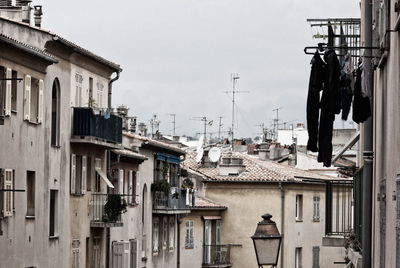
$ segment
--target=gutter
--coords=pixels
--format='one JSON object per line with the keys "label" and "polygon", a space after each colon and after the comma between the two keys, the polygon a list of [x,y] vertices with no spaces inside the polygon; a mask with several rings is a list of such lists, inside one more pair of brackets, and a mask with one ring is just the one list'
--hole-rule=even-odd
{"label": "gutter", "polygon": [[115,72],[116,74],[116,76],[109,81],[108,88],[108,108],[111,109],[112,105],[111,101],[112,93],[112,85],[115,81],[119,79],[120,75],[120,70],[119,70]]}
{"label": "gutter", "polygon": [[285,228],[284,230],[285,215],[285,211],[284,207],[285,201],[285,191],[283,188],[282,183],[279,183],[279,188],[281,192],[281,237],[282,235],[281,244],[281,250],[280,263],[280,267],[283,268],[284,268],[284,240],[285,242],[284,236]]}

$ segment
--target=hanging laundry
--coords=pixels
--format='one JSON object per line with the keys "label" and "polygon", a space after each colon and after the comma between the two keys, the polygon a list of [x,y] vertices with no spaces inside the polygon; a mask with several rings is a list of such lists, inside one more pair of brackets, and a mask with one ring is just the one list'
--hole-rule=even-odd
{"label": "hanging laundry", "polygon": [[318,122],[319,118],[320,98],[320,92],[323,88],[323,84],[325,77],[325,64],[321,58],[319,53],[320,52],[316,51],[311,61],[311,68],[309,84],[307,100],[307,126],[309,137],[307,144],[307,149],[313,152],[317,152],[318,150],[317,144],[318,140]]}
{"label": "hanging laundry", "polygon": [[356,72],[356,79],[354,87],[353,113],[353,121],[357,123],[357,124],[361,123],[365,121],[372,115],[371,108],[370,100],[368,96],[363,96],[362,91],[362,83],[363,71],[362,62]]}
{"label": "hanging laundry", "polygon": [[326,63],[326,73],[324,86],[321,99],[321,112],[319,125],[318,142],[318,162],[322,162],[327,167],[331,167],[332,151],[332,141],[333,123],[335,119],[335,114],[340,114],[340,93],[339,89],[340,85],[340,72],[341,70],[339,61],[334,50],[327,50],[324,55],[324,59]]}
{"label": "hanging laundry", "polygon": [[347,121],[350,110],[352,102],[353,94],[352,86],[353,82],[353,66],[350,53],[347,53],[345,56],[343,66],[341,71],[340,80],[340,104],[342,112],[341,116],[342,120],[343,120]]}

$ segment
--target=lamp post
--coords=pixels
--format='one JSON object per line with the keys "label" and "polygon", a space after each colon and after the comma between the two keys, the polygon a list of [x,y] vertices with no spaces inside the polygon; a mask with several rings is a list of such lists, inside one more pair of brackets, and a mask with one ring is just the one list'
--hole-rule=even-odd
{"label": "lamp post", "polygon": [[271,220],[272,215],[267,213],[267,214],[262,215],[263,220],[258,223],[256,230],[252,238],[259,267],[261,268],[265,265],[271,265],[272,267],[276,267],[278,260],[279,253],[281,242],[281,236],[276,226],[275,222]]}

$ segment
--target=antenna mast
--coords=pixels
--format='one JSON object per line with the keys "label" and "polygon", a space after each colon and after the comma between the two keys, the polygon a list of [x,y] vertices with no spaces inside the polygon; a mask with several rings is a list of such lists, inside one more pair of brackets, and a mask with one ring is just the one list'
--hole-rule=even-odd
{"label": "antenna mast", "polygon": [[225,93],[232,93],[232,115],[231,132],[231,136],[232,148],[233,150],[234,132],[234,123],[235,105],[235,94],[240,93],[249,93],[249,91],[237,91],[236,88],[236,84],[238,79],[240,78],[238,74],[233,74],[231,75],[232,85],[232,91],[225,91]]}
{"label": "antenna mast", "polygon": [[277,140],[278,136],[279,124],[279,110],[283,109],[283,107],[279,107],[279,108],[274,109],[271,111],[276,111],[276,119],[274,119],[274,140]]}
{"label": "antenna mast", "polygon": [[221,142],[221,137],[220,139],[221,133],[221,127],[223,126],[222,122],[222,118],[220,115],[219,119],[219,123],[218,138],[218,142]]}
{"label": "antenna mast", "polygon": [[176,119],[175,121],[176,115],[175,113],[171,113],[173,114],[168,114],[173,117],[173,122],[172,120],[173,128],[173,136],[175,136],[176,124]]}

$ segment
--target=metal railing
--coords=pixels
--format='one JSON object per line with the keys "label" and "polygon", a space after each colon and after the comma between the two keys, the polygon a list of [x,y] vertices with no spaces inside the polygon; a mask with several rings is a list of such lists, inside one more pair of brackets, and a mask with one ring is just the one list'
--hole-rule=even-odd
{"label": "metal railing", "polygon": [[105,140],[109,142],[118,143],[122,143],[122,118],[115,115],[104,116],[100,114],[95,114],[92,108],[84,107],[73,107],[73,119],[72,136],[87,137],[93,137]]}
{"label": "metal railing", "polygon": [[230,265],[230,245],[203,245],[203,266],[207,266],[224,265]]}
{"label": "metal railing", "polygon": [[92,193],[90,202],[91,212],[91,222],[116,223],[121,223],[121,214],[126,210],[127,206],[127,201],[128,195],[113,194],[99,193]]}
{"label": "metal railing", "polygon": [[326,235],[343,235],[351,233],[354,229],[354,223],[353,200],[353,181],[330,181],[326,183],[326,224],[325,229]]}
{"label": "metal railing", "polygon": [[194,193],[189,192],[187,194],[187,190],[178,188],[172,189],[171,187],[171,191],[169,193],[161,192],[153,192],[153,209],[187,209],[193,206],[195,201],[194,198]]}

